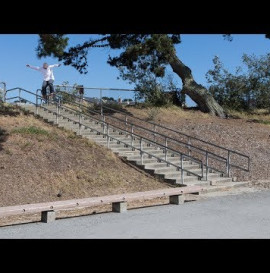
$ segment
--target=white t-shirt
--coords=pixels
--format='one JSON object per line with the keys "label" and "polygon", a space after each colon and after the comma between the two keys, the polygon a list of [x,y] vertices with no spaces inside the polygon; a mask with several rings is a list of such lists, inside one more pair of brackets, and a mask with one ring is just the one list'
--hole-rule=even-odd
{"label": "white t-shirt", "polygon": [[59,65],[60,64],[55,64],[53,65],[49,65],[46,70],[42,67],[38,67],[29,65],[29,67],[33,69],[41,72],[43,76],[43,80],[45,81],[54,80],[54,77],[52,68],[54,67],[58,67]]}

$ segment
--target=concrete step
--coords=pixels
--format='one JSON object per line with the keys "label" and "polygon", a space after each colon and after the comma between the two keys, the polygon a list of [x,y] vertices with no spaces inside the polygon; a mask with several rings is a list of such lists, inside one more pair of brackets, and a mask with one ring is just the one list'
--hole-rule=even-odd
{"label": "concrete step", "polygon": [[[153,163],[149,163],[145,165],[145,168],[148,169],[155,169],[157,168],[161,170],[163,169],[167,170],[165,169],[170,168],[176,169],[176,168],[172,166],[168,166],[167,163],[162,163],[162,162],[160,163],[157,162]],[[186,169],[195,169],[200,167],[199,164],[190,164],[190,162],[186,161],[185,162],[184,160],[183,165]],[[171,162],[174,164],[180,165],[180,164],[177,160],[177,162],[172,162],[171,158],[170,161]]]}
{"label": "concrete step", "polygon": [[[139,154],[139,152],[137,155],[131,156],[127,156],[127,160],[135,162],[137,162],[140,166],[141,158]],[[158,162],[158,159],[153,157],[151,158],[147,157],[146,156],[143,160],[145,164],[154,164]],[[177,163],[178,165],[179,160],[178,160],[174,157],[167,157],[167,161],[173,163]],[[160,156],[160,158],[165,160],[165,156]]]}
{"label": "concrete step", "polygon": [[[173,173],[177,172],[177,168],[172,166],[168,167],[164,167],[160,168],[161,167],[151,168],[151,170],[152,170],[156,173],[158,173],[156,174],[162,173],[166,174]],[[195,166],[194,168],[192,165],[186,164],[188,165],[183,165],[183,167],[185,170],[189,170],[194,173],[201,174],[201,169]]]}
{"label": "concrete step", "polygon": [[[179,175],[174,177],[167,176],[160,174],[158,174],[164,181],[169,183],[172,184],[181,184],[181,172],[179,172]],[[188,176],[184,175],[184,181],[194,185],[197,184],[203,183],[209,185],[209,181],[204,181],[202,182],[198,177],[194,176]]]}
{"label": "concrete step", "polygon": [[188,180],[184,178],[184,181],[182,185],[182,181],[179,179],[175,180],[165,179],[166,182],[181,186],[201,186],[205,187],[206,186],[210,186],[209,181],[199,180],[195,178],[193,179],[195,180]]}
{"label": "concrete step", "polygon": [[[171,171],[169,172],[164,172],[165,178],[170,178],[177,179],[179,176],[179,172],[181,175],[181,171]],[[212,174],[208,174],[208,180],[218,180],[220,178],[220,174],[216,173],[210,173]],[[201,170],[196,170],[198,171],[189,170],[196,174],[201,175]],[[184,175],[186,175],[190,177],[192,176],[193,178],[193,175],[191,174],[187,174],[184,170]],[[204,175],[205,177],[205,174]]]}
{"label": "concrete step", "polygon": [[[109,131],[110,136],[109,147],[112,151],[123,157],[127,158],[128,161],[133,162],[150,173],[170,183],[182,186],[181,181],[181,171],[178,171],[176,167],[171,166],[167,167],[167,163],[159,162],[157,158],[152,157],[145,153],[143,159],[143,164],[141,164],[141,158],[139,149],[133,151],[131,147],[125,147],[125,143],[131,145],[131,136],[125,134],[124,130],[113,128],[109,126],[110,130]],[[104,129],[102,121],[96,121],[90,118],[81,116],[82,125],[80,131],[79,128],[79,116],[71,111],[62,109],[60,107],[60,115],[58,118],[58,126],[74,131],[76,134],[80,134],[84,137],[93,140],[98,144],[107,147],[107,137],[103,137],[102,133]],[[208,174],[208,181],[203,180],[199,180],[197,176],[188,174],[185,170],[183,173],[184,181],[184,185],[202,185],[214,187],[231,183],[232,178],[222,177],[220,173],[214,172]],[[56,124],[56,115],[50,111],[56,111],[57,109],[55,105],[45,105],[46,109],[40,108],[38,110],[39,116],[52,123]],[[163,150],[152,145],[147,142],[143,141],[143,148],[146,152],[165,160],[165,154]],[[186,160],[183,163],[183,168],[199,175],[201,174],[200,164]],[[169,151],[167,154],[167,161],[180,166],[180,155],[174,153]],[[27,105],[23,108],[35,114],[36,111],[36,107],[31,105]],[[132,144],[136,148],[140,148],[140,142],[136,137]],[[205,176],[205,168],[204,170],[204,178]],[[108,133],[105,128],[105,133]],[[123,143],[118,143],[118,140]]]}
{"label": "concrete step", "polygon": [[[84,126],[82,126],[81,135],[92,135],[94,130],[98,130],[102,132],[103,132],[103,128],[102,127],[92,126],[91,125],[92,130],[92,132],[90,128],[84,129]],[[130,142],[131,142],[130,138],[125,136],[125,135],[117,133],[117,132],[113,133],[109,133],[110,136],[114,137],[118,137],[120,139],[121,137],[121,139],[125,138],[126,139]],[[76,133],[79,133],[79,130],[75,130]],[[105,134],[107,133],[105,129]]]}
{"label": "concrete step", "polygon": [[[130,146],[124,146],[127,145],[131,145],[130,143],[130,139],[122,138],[118,138],[120,137],[116,138],[120,140],[123,142],[126,142],[124,143],[117,144],[117,143],[112,144],[111,148],[114,149],[115,152],[119,151],[124,152],[125,150],[128,151],[133,148]],[[153,147],[149,146],[150,147],[144,147],[144,150],[148,152],[149,151],[153,151]],[[138,145],[134,145],[132,146],[136,149],[140,149],[140,146]]]}
{"label": "concrete step", "polygon": [[208,180],[211,186],[212,184],[212,186],[219,185],[223,185],[223,184],[228,182],[232,182],[232,178],[230,177],[223,177],[215,178],[210,176],[209,178],[208,176]]}

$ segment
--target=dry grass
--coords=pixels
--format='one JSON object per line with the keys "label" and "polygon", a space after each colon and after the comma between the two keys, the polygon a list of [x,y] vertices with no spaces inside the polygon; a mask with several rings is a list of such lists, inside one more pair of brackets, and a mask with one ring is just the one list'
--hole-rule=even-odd
{"label": "dry grass", "polygon": [[199,119],[197,118],[205,119],[209,119],[209,115],[195,110],[185,110],[176,106],[171,106],[167,107],[154,107],[142,108],[126,107],[126,110],[130,112],[134,116],[142,118],[146,120],[150,120],[149,116],[155,116],[155,117],[152,121],[165,124],[168,122],[168,118],[173,118],[173,120],[182,119]]}
{"label": "dry grass", "polygon": [[5,140],[0,142],[2,149],[0,149],[0,206],[4,206],[78,198],[82,198],[120,193],[141,191],[169,187],[166,183],[160,182],[148,175],[129,166],[107,149],[99,146],[88,140],[77,137],[71,132],[63,130],[53,127],[30,115],[21,114],[13,117],[0,115],[0,124],[1,132],[5,132]]}
{"label": "dry grass", "polygon": [[264,124],[269,125],[270,123],[270,115],[269,110],[265,109],[256,109],[248,113],[246,112],[239,112],[234,110],[230,110],[228,111],[229,115],[233,118],[237,118],[246,120],[250,122],[252,122]]}

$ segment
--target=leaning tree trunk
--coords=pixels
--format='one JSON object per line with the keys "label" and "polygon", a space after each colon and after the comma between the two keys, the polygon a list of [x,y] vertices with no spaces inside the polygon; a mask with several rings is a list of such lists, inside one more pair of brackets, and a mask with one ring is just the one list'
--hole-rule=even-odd
{"label": "leaning tree trunk", "polygon": [[186,94],[195,102],[196,102],[200,110],[204,112],[224,118],[226,116],[223,109],[205,87],[195,82],[192,75],[191,69],[185,65],[183,63],[176,55],[171,59],[170,64],[174,72],[181,78],[183,85],[182,93]]}

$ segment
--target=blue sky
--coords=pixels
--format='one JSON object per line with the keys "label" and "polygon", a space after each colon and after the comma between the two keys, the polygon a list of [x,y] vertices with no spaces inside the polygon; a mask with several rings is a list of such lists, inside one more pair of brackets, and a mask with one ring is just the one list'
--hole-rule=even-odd
{"label": "blue sky", "polygon": [[[232,42],[225,41],[221,35],[215,34],[189,34],[181,35],[182,43],[176,46],[178,57],[188,66],[192,69],[193,75],[196,81],[207,86],[205,75],[208,70],[213,67],[212,62],[213,57],[217,55],[224,64],[227,69],[234,71],[237,66],[241,65],[241,58],[244,53],[250,54],[261,55],[268,53],[270,48],[270,40],[265,38],[263,34],[234,34]],[[0,34],[0,82],[4,80],[7,84],[7,88],[21,87],[31,91],[41,88],[42,78],[40,73],[32,69],[26,68],[26,64],[40,66],[44,62],[51,64],[58,63],[56,59],[52,58],[47,58],[37,59],[35,51],[38,40],[38,35],[32,34]],[[89,60],[88,75],[80,75],[73,67],[63,66],[54,69],[55,80],[55,84],[60,84],[64,81],[69,81],[70,84],[82,84],[86,87],[125,88],[131,89],[134,87],[127,82],[122,80],[116,80],[119,74],[117,69],[109,66],[106,62],[108,54],[114,54],[114,50],[97,48],[92,50],[89,54]],[[77,34],[75,35],[70,35],[70,44],[75,45],[88,39],[89,35],[85,34]],[[112,96],[116,98],[121,94],[122,99],[129,96],[125,93],[112,93],[106,92],[105,96]],[[181,81],[177,76],[173,77],[181,88]],[[192,105],[189,99],[188,104]],[[169,67],[168,71],[172,71]]]}

